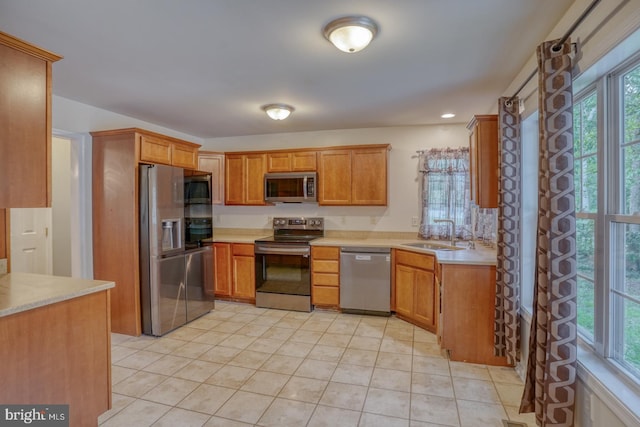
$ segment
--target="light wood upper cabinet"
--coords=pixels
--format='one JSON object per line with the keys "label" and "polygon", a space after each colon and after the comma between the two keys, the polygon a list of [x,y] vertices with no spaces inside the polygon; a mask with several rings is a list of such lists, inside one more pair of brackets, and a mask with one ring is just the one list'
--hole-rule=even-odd
{"label": "light wood upper cabinet", "polygon": [[370,205],[387,206],[387,163],[388,147],[382,148],[369,148],[355,149],[351,151],[352,160],[351,197],[351,205]]}
{"label": "light wood upper cabinet", "polygon": [[476,115],[469,123],[467,127],[470,131],[470,165],[469,169],[470,175],[470,186],[471,200],[481,208],[497,208],[498,196],[498,182],[499,178],[498,163],[499,158],[497,115]]}
{"label": "light wood upper cabinet", "polygon": [[212,174],[212,204],[224,204],[224,185],[225,181],[224,164],[224,153],[219,153],[204,151],[200,151],[198,155],[198,170],[209,172]]}
{"label": "light wood upper cabinet", "polygon": [[139,161],[142,163],[161,164],[170,165],[187,169],[197,169],[198,149],[200,145],[141,130],[137,130],[139,141]]}
{"label": "light wood upper cabinet", "polygon": [[318,203],[322,205],[376,205],[383,206],[387,205],[387,183],[388,145],[377,145],[371,146],[347,147],[318,151]]}
{"label": "light wood upper cabinet", "polygon": [[8,208],[47,207],[51,205],[51,99],[52,63],[61,59],[62,57],[34,46],[0,31],[0,132],[3,142],[0,146],[0,182],[2,186],[0,193],[0,208]]}
{"label": "light wood upper cabinet", "polygon": [[266,172],[267,156],[265,153],[254,152],[256,153],[229,153],[225,154],[225,204],[230,205],[264,205],[264,173]]}
{"label": "light wood upper cabinet", "polygon": [[316,158],[317,152],[306,150],[304,151],[295,151],[289,152],[281,151],[267,152],[267,172],[294,172],[317,171]]}
{"label": "light wood upper cabinet", "polygon": [[337,149],[335,150],[324,150],[319,152],[318,157],[318,203],[322,205],[347,205],[351,204],[351,150]]}

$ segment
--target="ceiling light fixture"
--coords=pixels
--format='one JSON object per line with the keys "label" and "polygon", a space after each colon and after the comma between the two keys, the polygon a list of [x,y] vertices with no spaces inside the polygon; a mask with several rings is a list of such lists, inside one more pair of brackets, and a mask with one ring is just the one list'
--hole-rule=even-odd
{"label": "ceiling light fixture", "polygon": [[324,37],[337,47],[341,51],[349,53],[357,52],[367,47],[376,35],[378,31],[378,25],[371,19],[364,16],[347,16],[333,20],[326,25],[323,30]]}
{"label": "ceiling light fixture", "polygon": [[445,113],[441,115],[441,118],[447,119],[455,117],[455,114],[451,113]]}
{"label": "ceiling light fixture", "polygon": [[290,106],[290,105],[278,103],[279,104],[268,104],[261,107],[271,119],[276,120],[284,120],[294,111],[294,107]]}

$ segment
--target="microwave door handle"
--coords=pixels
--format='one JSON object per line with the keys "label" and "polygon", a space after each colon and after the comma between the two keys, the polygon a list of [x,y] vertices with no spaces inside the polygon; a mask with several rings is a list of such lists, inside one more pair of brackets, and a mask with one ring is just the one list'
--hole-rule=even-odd
{"label": "microwave door handle", "polygon": [[304,199],[307,199],[308,196],[307,191],[307,181],[308,177],[305,175],[303,179],[303,195]]}

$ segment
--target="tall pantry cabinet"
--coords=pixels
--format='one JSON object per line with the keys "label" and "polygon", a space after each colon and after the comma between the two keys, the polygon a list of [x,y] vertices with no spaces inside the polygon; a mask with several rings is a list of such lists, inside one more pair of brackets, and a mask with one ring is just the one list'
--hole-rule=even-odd
{"label": "tall pantry cabinet", "polygon": [[35,207],[51,207],[51,104],[52,64],[63,57],[32,45],[8,34],[0,32],[0,133],[1,137],[0,150],[0,181],[2,185],[0,195],[0,258],[8,257],[7,213],[4,208]]}
{"label": "tall pantry cabinet", "polygon": [[136,128],[92,132],[93,170],[93,266],[95,279],[115,281],[116,285],[111,291],[111,323],[113,332],[137,336],[142,333],[141,322],[139,267],[139,215],[138,164],[143,163],[165,164],[195,169],[199,145]]}

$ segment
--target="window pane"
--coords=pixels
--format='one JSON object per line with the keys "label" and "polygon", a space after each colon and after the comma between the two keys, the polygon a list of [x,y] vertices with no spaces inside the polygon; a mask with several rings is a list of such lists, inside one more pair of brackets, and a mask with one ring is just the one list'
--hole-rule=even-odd
{"label": "window pane", "polygon": [[593,340],[594,332],[594,319],[595,313],[594,309],[595,297],[594,281],[595,273],[594,269],[595,261],[595,235],[594,231],[595,221],[591,219],[577,218],[576,223],[577,255],[578,281],[578,295],[577,299],[578,319],[578,325],[581,333],[590,340]]}
{"label": "window pane", "polygon": [[623,88],[624,128],[624,141],[627,143],[640,139],[640,67],[638,67],[623,76]]}
{"label": "window pane", "polygon": [[595,260],[594,256],[595,250],[595,245],[594,220],[588,219],[577,218],[576,221],[577,257],[578,273],[594,281],[594,272]]}
{"label": "window pane", "polygon": [[582,196],[581,200],[582,211],[586,212],[597,213],[597,198],[598,194],[597,189],[597,181],[598,175],[597,158],[592,155],[585,158],[582,163],[583,165],[582,177],[583,181],[581,186]]}
{"label": "window pane", "polygon": [[584,179],[582,172],[582,163],[580,158],[575,158],[574,163],[574,176],[575,194],[576,212],[584,212],[582,195],[583,191],[583,186],[582,184]]}
{"label": "window pane", "polygon": [[638,298],[640,297],[640,225],[632,224],[627,224],[625,232],[624,263],[624,282],[621,290],[619,287],[618,289],[628,295]]}
{"label": "window pane", "polygon": [[594,331],[594,319],[595,313],[594,308],[595,294],[593,282],[582,277],[578,277],[578,294],[577,296],[578,324],[580,332],[586,336],[589,340],[593,341]]}
{"label": "window pane", "polygon": [[622,334],[623,350],[621,355],[623,364],[625,364],[638,376],[640,376],[640,305],[627,299],[624,299],[624,316],[623,321],[624,329]]}
{"label": "window pane", "polygon": [[582,154],[585,155],[592,154],[597,152],[597,96],[595,92],[582,100],[582,127],[581,131],[582,135]]}
{"label": "window pane", "polygon": [[640,214],[640,145],[636,144],[624,147],[622,151],[624,170],[624,180],[622,184],[624,201],[624,212],[622,213],[629,215]]}

